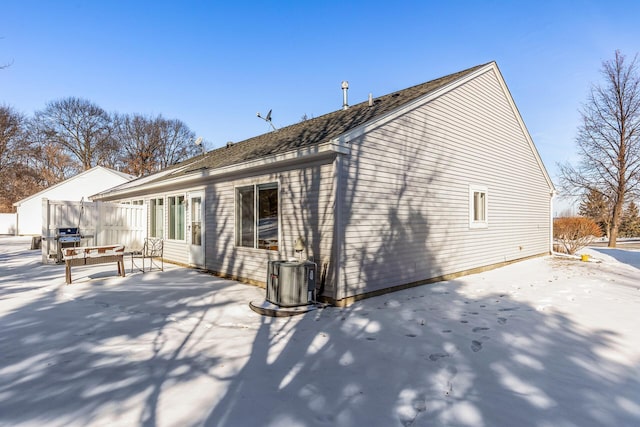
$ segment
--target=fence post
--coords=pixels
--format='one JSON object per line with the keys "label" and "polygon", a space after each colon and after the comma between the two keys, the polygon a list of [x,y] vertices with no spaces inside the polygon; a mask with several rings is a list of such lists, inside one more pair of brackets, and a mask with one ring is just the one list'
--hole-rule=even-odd
{"label": "fence post", "polygon": [[100,246],[102,243],[102,238],[101,233],[102,235],[103,219],[103,201],[96,201],[96,210],[97,216],[96,214],[95,235],[95,245]]}
{"label": "fence post", "polygon": [[50,219],[49,204],[49,200],[46,198],[42,198],[42,209],[41,213],[42,217],[41,231],[42,241],[41,247],[42,263],[47,265],[51,241],[49,234],[49,225]]}

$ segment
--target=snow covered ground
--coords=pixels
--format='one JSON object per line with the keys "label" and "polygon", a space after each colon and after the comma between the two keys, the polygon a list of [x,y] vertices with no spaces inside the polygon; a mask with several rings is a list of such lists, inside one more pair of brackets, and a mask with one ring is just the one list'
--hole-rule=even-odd
{"label": "snow covered ground", "polygon": [[115,276],[115,264],[73,269],[74,284],[65,286],[63,266],[41,265],[38,251],[28,251],[29,239],[0,237],[0,426],[85,426],[90,425],[157,426],[640,426],[640,252],[591,247],[592,263],[562,257],[537,258],[492,271],[361,301],[347,308],[328,308],[291,318],[264,318],[250,310],[247,302],[265,297],[262,289],[166,264],[166,271]]}

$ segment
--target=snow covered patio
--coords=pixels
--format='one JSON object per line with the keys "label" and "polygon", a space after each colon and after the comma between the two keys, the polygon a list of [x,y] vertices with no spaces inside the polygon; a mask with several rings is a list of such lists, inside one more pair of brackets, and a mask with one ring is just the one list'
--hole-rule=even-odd
{"label": "snow covered patio", "polygon": [[640,426],[640,252],[591,247],[592,263],[557,257],[538,258],[480,274],[364,300],[346,308],[328,308],[291,318],[263,318],[249,309],[248,301],[263,298],[265,290],[167,264],[165,272],[135,273],[122,277],[115,276],[111,264],[77,270],[73,285],[65,285],[64,265],[41,265],[39,251],[29,251],[29,238],[0,238],[0,426],[85,426],[89,425],[160,426]]}

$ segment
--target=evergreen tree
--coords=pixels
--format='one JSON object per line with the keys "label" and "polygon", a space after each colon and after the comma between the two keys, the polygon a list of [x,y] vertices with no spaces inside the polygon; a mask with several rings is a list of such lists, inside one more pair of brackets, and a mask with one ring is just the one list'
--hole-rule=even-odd
{"label": "evergreen tree", "polygon": [[640,216],[637,205],[632,200],[627,206],[624,212],[623,220],[621,226],[621,236],[626,237],[640,237]]}
{"label": "evergreen tree", "polygon": [[609,235],[610,227],[611,210],[607,202],[607,198],[601,192],[596,189],[592,188],[586,194],[579,206],[579,215],[589,218],[597,223],[601,230],[603,230],[607,236]]}

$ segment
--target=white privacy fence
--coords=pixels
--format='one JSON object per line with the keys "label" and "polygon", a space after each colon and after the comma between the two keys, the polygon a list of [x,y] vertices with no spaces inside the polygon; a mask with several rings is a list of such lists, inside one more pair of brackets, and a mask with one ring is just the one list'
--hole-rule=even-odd
{"label": "white privacy fence", "polygon": [[42,223],[42,259],[44,263],[55,261],[58,252],[57,229],[62,228],[79,228],[78,232],[81,236],[80,246],[95,246],[121,244],[125,246],[125,251],[142,249],[144,239],[147,235],[147,210],[146,205],[119,204],[107,202],[92,202],[54,201],[43,198],[42,205],[43,218]]}
{"label": "white privacy fence", "polygon": [[16,213],[0,213],[0,235],[15,235],[17,227]]}

